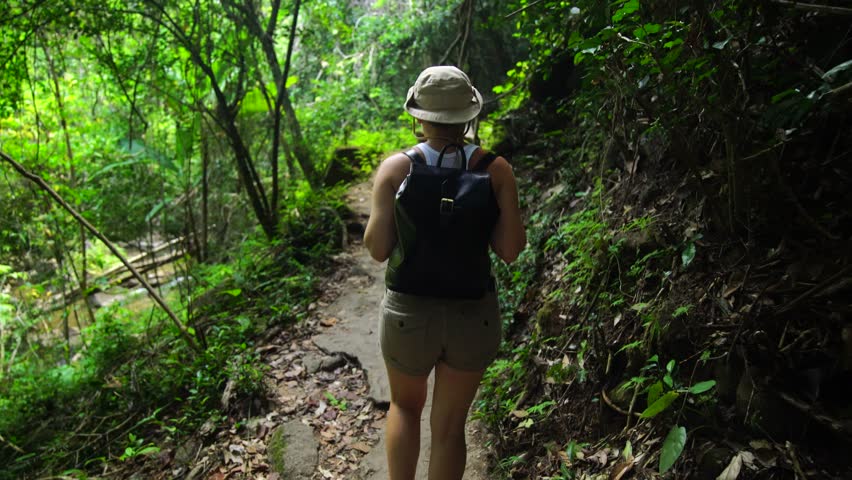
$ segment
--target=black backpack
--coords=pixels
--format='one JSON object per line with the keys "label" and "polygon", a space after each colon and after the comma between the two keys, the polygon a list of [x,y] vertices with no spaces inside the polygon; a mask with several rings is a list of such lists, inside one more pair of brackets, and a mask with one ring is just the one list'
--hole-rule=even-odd
{"label": "black backpack", "polygon": [[[488,250],[490,239],[499,214],[499,210],[487,169],[497,156],[487,152],[479,161],[475,170],[467,170],[468,160],[461,145],[447,145],[440,153],[436,166],[429,166],[415,148],[404,153],[411,159],[411,170],[397,192],[395,202],[395,217],[397,232],[397,243],[390,257],[386,272],[386,285],[390,290],[414,295],[447,298],[481,298],[486,292],[494,289]],[[456,147],[462,159],[461,168],[447,168],[442,166],[444,154],[450,146]]]}

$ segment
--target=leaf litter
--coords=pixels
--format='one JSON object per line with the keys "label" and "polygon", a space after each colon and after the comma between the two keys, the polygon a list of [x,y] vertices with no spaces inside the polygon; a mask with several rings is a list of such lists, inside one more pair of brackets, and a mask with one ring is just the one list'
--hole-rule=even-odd
{"label": "leaf litter", "polygon": [[[346,277],[345,269],[338,269],[322,288],[323,296],[308,308],[312,317],[297,325],[271,330],[255,350],[269,368],[265,374],[268,395],[264,402],[257,402],[247,411],[237,411],[221,421],[209,421],[195,434],[196,438],[183,441],[193,448],[187,461],[178,461],[175,454],[181,447],[164,447],[160,454],[137,466],[136,473],[151,479],[175,478],[221,480],[236,479],[281,480],[287,476],[275,471],[270,458],[269,443],[276,428],[289,421],[298,421],[312,428],[318,447],[318,463],[311,479],[347,479],[355,477],[363,457],[373,450],[381,435],[385,411],[375,407],[368,397],[368,385],[365,372],[348,360],[323,362],[317,360],[328,356],[312,342],[311,337],[322,329],[332,327],[338,322],[337,318],[322,315],[320,307],[327,306],[337,295]],[[306,364],[311,358],[320,366],[312,374]]]}

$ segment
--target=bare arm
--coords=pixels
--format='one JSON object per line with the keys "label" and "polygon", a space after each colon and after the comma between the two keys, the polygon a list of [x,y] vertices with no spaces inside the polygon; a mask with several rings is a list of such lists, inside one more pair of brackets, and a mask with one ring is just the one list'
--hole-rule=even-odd
{"label": "bare arm", "polygon": [[396,192],[410,168],[410,160],[403,154],[396,154],[383,161],[375,176],[372,196],[370,217],[365,232],[364,243],[370,253],[371,257],[380,262],[387,260],[396,244],[397,239],[394,216],[394,203]]}
{"label": "bare arm", "polygon": [[496,198],[500,209],[500,214],[491,239],[491,246],[494,251],[504,262],[509,263],[513,262],[526,245],[526,234],[520,212],[516,180],[511,166],[503,157],[499,157],[489,166],[488,171],[491,175]]}

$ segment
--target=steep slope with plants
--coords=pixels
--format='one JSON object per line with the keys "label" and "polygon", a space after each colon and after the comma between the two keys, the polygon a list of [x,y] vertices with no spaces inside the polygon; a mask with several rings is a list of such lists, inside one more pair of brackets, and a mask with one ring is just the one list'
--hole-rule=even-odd
{"label": "steep slope with plants", "polygon": [[849,9],[784,2],[704,2],[694,3],[620,1],[606,7],[594,2],[529,4],[518,25],[533,41],[532,58],[511,73],[531,98],[493,127],[505,138],[497,148],[510,154],[521,178],[531,244],[517,264],[500,269],[510,337],[502,358],[489,369],[477,413],[495,429],[501,475],[511,478],[652,478],[659,474],[677,478],[848,478],[852,429],[847,388],[852,377],[850,240],[852,233],[849,156],[852,152],[849,84],[852,74]]}

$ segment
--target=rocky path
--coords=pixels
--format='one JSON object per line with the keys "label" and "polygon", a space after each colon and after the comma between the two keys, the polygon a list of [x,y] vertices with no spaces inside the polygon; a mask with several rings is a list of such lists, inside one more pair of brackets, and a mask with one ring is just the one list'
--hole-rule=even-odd
{"label": "rocky path", "polygon": [[[377,405],[386,406],[390,398],[390,392],[380,351],[377,344],[377,325],[379,306],[384,290],[384,265],[374,261],[360,242],[352,245],[348,252],[352,263],[352,275],[336,300],[322,311],[330,317],[339,319],[335,326],[326,330],[313,338],[314,343],[327,353],[342,353],[348,357],[357,359],[365,374],[369,387],[369,398]],[[476,480],[488,478],[486,451],[482,445],[481,436],[476,424],[470,424],[468,428],[470,451],[465,479]],[[384,448],[384,441],[380,434],[378,442],[362,460],[357,476],[352,477],[367,480],[388,479]],[[352,188],[348,195],[348,203],[365,225],[369,214],[370,183],[363,183]],[[430,429],[428,420],[431,407],[431,387],[432,377],[430,377],[430,393],[421,423],[421,454],[418,466],[418,478],[425,478],[428,467]],[[378,426],[384,427],[383,420]]]}
{"label": "rocky path", "polygon": [[[269,367],[266,380],[271,393],[265,414],[239,422],[230,431],[220,431],[209,447],[189,443],[177,455],[186,457],[184,463],[176,458],[177,469],[172,470],[173,478],[201,479],[310,480],[319,479],[388,480],[383,432],[390,391],[377,341],[378,311],[384,288],[384,265],[373,261],[359,240],[354,240],[344,252],[335,258],[338,268],[325,283],[322,296],[310,306],[308,318],[296,326],[270,331],[257,350]],[[468,425],[469,454],[465,480],[489,480],[486,440],[477,423]],[[370,183],[365,183],[352,187],[347,196],[348,204],[356,214],[355,224],[365,225],[369,214]],[[427,479],[431,393],[422,420],[421,454],[417,480]]]}

